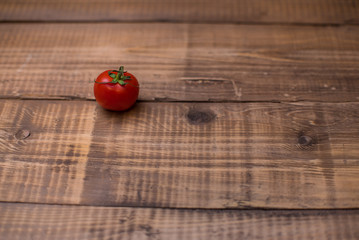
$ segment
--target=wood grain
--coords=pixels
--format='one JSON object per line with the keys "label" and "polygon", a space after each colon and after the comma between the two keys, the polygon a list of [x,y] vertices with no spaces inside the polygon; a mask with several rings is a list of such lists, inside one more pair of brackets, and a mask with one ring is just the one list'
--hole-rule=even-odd
{"label": "wood grain", "polygon": [[121,64],[138,77],[141,85],[140,100],[151,101],[322,101],[359,101],[359,26],[334,27],[252,26],[248,25],[206,24],[94,24],[0,24],[0,31],[0,93],[0,98],[51,99],[93,99],[93,81],[102,70],[117,69]]}
{"label": "wood grain", "polygon": [[353,103],[189,103],[139,103],[131,110],[123,113],[109,112],[88,101],[39,101],[1,100],[0,108],[0,201],[117,206],[167,207],[184,208],[294,208],[298,209],[317,208],[359,208],[359,203],[359,130],[359,103]]}
{"label": "wood grain", "polygon": [[0,3],[0,20],[5,21],[124,21],[159,21],[182,22],[220,22],[243,23],[309,23],[320,24],[324,23],[339,24],[348,23],[355,24],[359,23],[359,2],[356,0],[235,0],[223,0],[219,1],[211,0],[141,0],[134,1],[130,0],[94,0],[90,1],[82,0],[65,0],[61,1],[47,0],[32,0],[28,1],[14,0],[2,0]]}
{"label": "wood grain", "polygon": [[336,239],[340,240],[359,239],[359,210],[345,211],[300,211],[296,210],[292,211],[228,210],[223,211],[205,210],[185,210],[163,209],[103,207],[90,207],[22,204],[12,204],[0,203],[0,231],[1,237],[8,240],[45,239],[61,240],[68,239],[107,239],[139,239],[244,239],[296,239]]}

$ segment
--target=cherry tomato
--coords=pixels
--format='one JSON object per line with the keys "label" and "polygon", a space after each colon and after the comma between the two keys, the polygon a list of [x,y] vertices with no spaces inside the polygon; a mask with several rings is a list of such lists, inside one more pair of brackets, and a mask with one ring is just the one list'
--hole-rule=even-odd
{"label": "cherry tomato", "polygon": [[135,104],[139,94],[139,84],[135,76],[125,71],[123,65],[117,70],[108,70],[103,72],[99,75],[95,81],[94,86],[94,93],[96,100],[100,106],[106,109],[116,111],[123,111],[128,109]]}

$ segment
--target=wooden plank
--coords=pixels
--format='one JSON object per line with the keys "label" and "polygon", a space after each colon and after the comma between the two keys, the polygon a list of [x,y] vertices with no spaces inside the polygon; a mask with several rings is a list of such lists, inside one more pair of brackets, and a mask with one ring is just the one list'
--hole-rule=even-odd
{"label": "wooden plank", "polygon": [[19,98],[93,99],[93,81],[99,73],[107,69],[117,69],[119,65],[125,65],[128,70],[137,76],[141,84],[140,99],[147,101],[300,101],[359,101],[359,27],[354,26],[336,27],[253,26],[247,25],[172,24],[102,24],[0,24],[0,37],[0,98]]}
{"label": "wooden plank", "polygon": [[93,239],[213,239],[316,239],[336,239],[340,240],[359,239],[359,210],[345,211],[297,211],[226,210],[217,211],[213,210],[187,210],[165,209],[135,208],[103,207],[91,207],[44,205],[16,204],[0,203],[0,231],[1,237],[8,240],[23,239],[84,239],[88,240]]}
{"label": "wooden plank", "polygon": [[105,0],[101,1],[97,0],[90,1],[82,0],[67,0],[61,1],[45,0],[41,1],[35,0],[28,1],[14,0],[4,0],[0,2],[0,20],[5,21],[101,21],[153,21],[198,22],[224,22],[247,23],[330,23],[338,24],[347,23],[359,23],[359,2],[356,0],[253,0],[224,0],[220,1],[210,0],[184,0],[180,1],[172,0],[150,0],[142,1],[122,0],[118,1],[110,0]]}
{"label": "wooden plank", "polygon": [[122,113],[108,112],[89,101],[38,101],[2,100],[0,106],[0,201],[73,204],[111,206],[133,206],[189,208],[294,208],[298,209],[317,208],[359,208],[359,131],[359,103],[240,103],[139,103],[132,110]]}

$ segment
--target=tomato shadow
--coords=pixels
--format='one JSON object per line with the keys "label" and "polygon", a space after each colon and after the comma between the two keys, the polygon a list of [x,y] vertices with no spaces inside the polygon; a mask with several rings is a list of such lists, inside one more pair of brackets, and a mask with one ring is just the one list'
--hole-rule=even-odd
{"label": "tomato shadow", "polygon": [[136,102],[135,104],[128,109],[123,111],[119,111],[109,110],[102,107],[98,104],[97,105],[96,110],[97,114],[103,115],[101,116],[104,117],[112,118],[117,117],[124,117],[128,116],[137,115],[143,107],[141,103]]}

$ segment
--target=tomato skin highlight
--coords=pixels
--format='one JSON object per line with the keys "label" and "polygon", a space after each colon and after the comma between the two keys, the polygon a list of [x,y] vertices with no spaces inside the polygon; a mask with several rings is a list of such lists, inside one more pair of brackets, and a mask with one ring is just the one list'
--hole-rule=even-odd
{"label": "tomato skin highlight", "polygon": [[99,105],[108,110],[117,111],[123,111],[128,109],[134,105],[138,97],[139,93],[139,84],[135,76],[128,72],[124,72],[123,75],[131,78],[123,81],[127,84],[126,85],[122,85],[118,83],[110,83],[113,79],[109,76],[109,72],[114,70],[108,70],[103,72],[99,75],[95,81],[94,86],[94,95]]}

